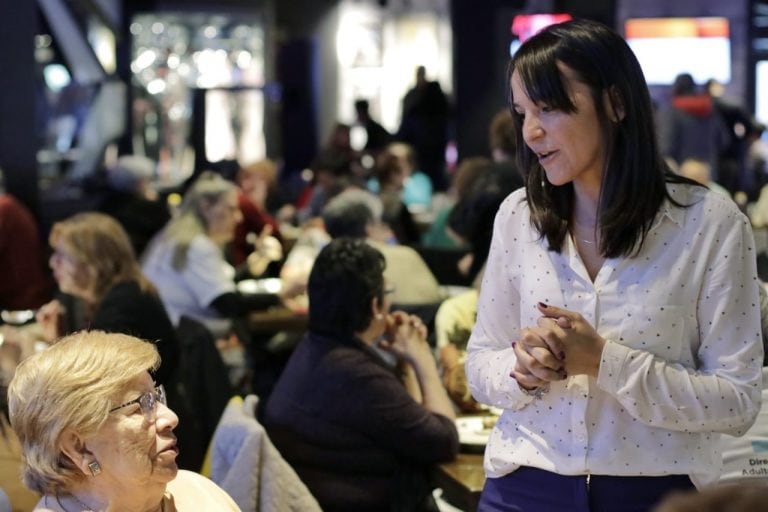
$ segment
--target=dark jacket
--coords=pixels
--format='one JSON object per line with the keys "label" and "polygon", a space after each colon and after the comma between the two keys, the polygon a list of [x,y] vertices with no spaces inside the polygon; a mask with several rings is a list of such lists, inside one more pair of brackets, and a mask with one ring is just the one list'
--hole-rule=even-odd
{"label": "dark jacket", "polygon": [[421,510],[429,496],[428,473],[433,464],[452,460],[458,451],[458,438],[454,422],[441,415],[429,412],[409,396],[398,375],[370,348],[357,339],[336,339],[309,333],[299,344],[274,389],[266,409],[265,424],[275,445],[296,471],[325,511],[360,511]]}
{"label": "dark jacket", "polygon": [[86,328],[131,335],[141,339],[155,343],[161,358],[161,365],[154,376],[158,383],[167,385],[169,379],[176,369],[179,357],[179,349],[174,327],[171,323],[162,303],[157,295],[142,291],[137,282],[125,282],[114,285],[102,299],[90,323]]}

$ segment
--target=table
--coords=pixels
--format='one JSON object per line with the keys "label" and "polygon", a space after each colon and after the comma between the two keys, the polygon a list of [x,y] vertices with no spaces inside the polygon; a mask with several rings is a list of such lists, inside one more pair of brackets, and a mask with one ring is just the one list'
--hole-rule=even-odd
{"label": "table", "polygon": [[262,311],[254,311],[248,314],[248,327],[251,332],[276,332],[287,331],[294,332],[306,330],[308,321],[308,312],[297,312],[283,306],[278,306]]}
{"label": "table", "polygon": [[485,480],[485,475],[483,469],[483,455],[472,453],[460,453],[454,461],[439,465],[433,473],[433,484],[443,490],[443,498],[452,505],[468,512],[474,512],[477,508],[480,496]]}

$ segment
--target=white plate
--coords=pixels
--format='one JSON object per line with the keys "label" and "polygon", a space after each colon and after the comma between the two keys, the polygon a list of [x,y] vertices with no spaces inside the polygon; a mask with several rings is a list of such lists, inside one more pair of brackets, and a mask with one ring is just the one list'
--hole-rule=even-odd
{"label": "white plate", "polygon": [[456,425],[459,436],[460,443],[466,445],[486,446],[494,424],[497,419],[495,416],[468,416],[462,417],[456,419]]}
{"label": "white plate", "polygon": [[266,293],[275,294],[279,293],[282,288],[282,282],[280,278],[265,278],[261,279],[246,279],[237,283],[237,290],[243,294],[249,294]]}
{"label": "white plate", "polygon": [[2,310],[0,313],[0,318],[6,323],[12,325],[22,325],[35,318],[35,310]]}

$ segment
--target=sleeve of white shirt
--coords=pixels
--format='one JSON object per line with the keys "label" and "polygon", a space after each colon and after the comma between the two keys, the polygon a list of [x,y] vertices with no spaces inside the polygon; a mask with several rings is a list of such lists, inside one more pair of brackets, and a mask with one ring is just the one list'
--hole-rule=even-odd
{"label": "sleeve of white shirt", "polygon": [[199,304],[203,307],[208,307],[215,298],[225,293],[235,291],[234,276],[234,269],[226,262],[220,249],[205,237],[196,237],[192,242],[188,250],[187,264],[183,271],[185,279],[190,289],[195,296]]}
{"label": "sleeve of white shirt", "polygon": [[703,282],[690,285],[700,285],[697,304],[697,320],[699,325],[700,343],[694,350],[698,360],[698,367],[693,369],[661,359],[648,352],[629,348],[610,340],[605,345],[597,381],[598,386],[615,396],[632,416],[649,425],[679,431],[705,432],[709,431],[741,435],[752,425],[761,406],[761,372],[763,353],[755,253],[751,229],[745,217],[739,213],[718,211],[718,204],[712,208],[718,216],[711,221],[717,223],[712,238],[712,249],[708,256],[708,268]]}
{"label": "sleeve of white shirt", "polygon": [[471,393],[476,400],[482,403],[505,409],[519,409],[531,402],[534,398],[525,393],[510,375],[517,361],[510,343],[518,338],[521,328],[519,321],[520,296],[518,291],[510,280],[511,276],[508,267],[511,263],[506,251],[509,237],[514,236],[508,232],[510,220],[511,211],[519,206],[519,194],[514,194],[507,198],[500,208],[495,220],[491,247],[487,261],[478,304],[477,319],[468,344],[468,353],[465,368]]}

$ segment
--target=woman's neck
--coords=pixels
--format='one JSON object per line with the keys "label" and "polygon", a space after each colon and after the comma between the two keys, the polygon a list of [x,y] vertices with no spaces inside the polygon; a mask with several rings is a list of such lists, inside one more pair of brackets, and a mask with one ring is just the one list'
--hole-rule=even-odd
{"label": "woman's neck", "polygon": [[598,211],[600,195],[600,184],[580,183],[574,182],[574,195],[573,221],[583,226],[595,227],[599,219]]}
{"label": "woman's neck", "polygon": [[165,501],[165,486],[159,487],[151,486],[142,488],[138,493],[136,489],[112,491],[103,491],[92,489],[75,489],[68,495],[60,495],[56,497],[58,503],[66,512],[75,511],[90,511],[94,512],[111,511],[140,512],[166,512]]}

